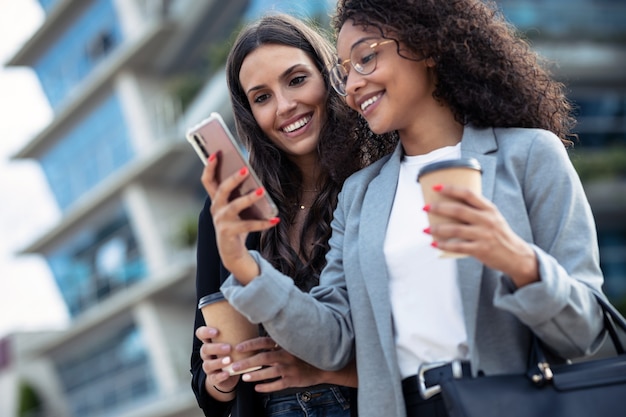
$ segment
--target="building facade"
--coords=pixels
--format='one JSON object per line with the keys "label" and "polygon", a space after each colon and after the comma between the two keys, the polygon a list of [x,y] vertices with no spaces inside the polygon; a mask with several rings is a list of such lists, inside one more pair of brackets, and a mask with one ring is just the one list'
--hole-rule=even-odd
{"label": "building facade", "polygon": [[39,398],[32,416],[69,417],[108,416],[166,416],[189,417],[202,415],[191,390],[189,368],[195,307],[195,227],[206,194],[199,181],[202,164],[184,137],[185,131],[213,111],[219,111],[229,123],[232,119],[223,66],[230,38],[239,24],[269,10],[284,10],[308,16],[327,15],[329,1],[303,2],[230,0],[39,0],[46,16],[42,25],[7,64],[33,68],[53,111],[53,120],[13,157],[38,161],[62,215],[60,221],[23,249],[23,253],[42,255],[47,262],[72,319],[68,329],[30,342],[34,335],[12,335],[2,341],[5,362],[0,370],[1,391],[14,393],[5,408],[17,410],[21,389],[24,384]]}

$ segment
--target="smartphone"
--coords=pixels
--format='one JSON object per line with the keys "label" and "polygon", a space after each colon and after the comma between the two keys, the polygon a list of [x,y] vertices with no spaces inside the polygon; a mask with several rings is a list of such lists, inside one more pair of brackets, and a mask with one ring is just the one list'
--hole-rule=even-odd
{"label": "smartphone", "polygon": [[[244,155],[241,147],[232,134],[219,113],[213,112],[205,119],[188,130],[186,137],[202,161],[206,166],[209,156],[219,151],[221,154],[218,159],[216,180],[219,182],[246,167],[250,174],[238,188],[233,191],[229,197],[229,201],[242,195],[247,194],[263,186],[261,182]],[[265,220],[278,216],[278,210],[275,204],[266,192],[263,198],[239,214],[242,219],[258,219]]]}

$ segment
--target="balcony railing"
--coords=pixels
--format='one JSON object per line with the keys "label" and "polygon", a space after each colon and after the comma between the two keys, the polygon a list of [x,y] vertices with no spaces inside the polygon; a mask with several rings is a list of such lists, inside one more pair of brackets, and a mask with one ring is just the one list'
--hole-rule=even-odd
{"label": "balcony railing", "polygon": [[122,410],[131,408],[144,403],[157,394],[157,388],[154,382],[155,378],[146,362],[141,361],[135,364],[124,368],[103,378],[96,379],[88,384],[84,384],[66,393],[68,405],[75,416],[118,416]]}

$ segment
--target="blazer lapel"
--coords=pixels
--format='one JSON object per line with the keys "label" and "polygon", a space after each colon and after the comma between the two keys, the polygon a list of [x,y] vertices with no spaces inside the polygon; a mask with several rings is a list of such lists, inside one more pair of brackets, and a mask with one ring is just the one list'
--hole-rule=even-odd
{"label": "blazer lapel", "polygon": [[359,231],[358,240],[360,267],[363,272],[364,283],[370,298],[377,328],[390,369],[396,366],[395,361],[395,350],[392,323],[389,290],[389,279],[385,262],[380,261],[384,259],[383,248],[387,226],[396,190],[403,148],[399,145],[382,168],[378,175],[368,184],[364,197],[360,221],[367,233]]}
{"label": "blazer lapel", "polygon": [[[492,128],[477,129],[470,125],[466,125],[464,131],[461,146],[461,152],[464,157],[472,157],[478,160],[482,168],[482,193],[485,198],[493,201],[496,171],[496,158],[493,154],[497,149],[497,141]],[[459,273],[457,278],[462,298],[467,336],[472,347],[476,332],[476,324],[478,309],[479,297],[484,266],[474,257],[460,258],[457,263]]]}

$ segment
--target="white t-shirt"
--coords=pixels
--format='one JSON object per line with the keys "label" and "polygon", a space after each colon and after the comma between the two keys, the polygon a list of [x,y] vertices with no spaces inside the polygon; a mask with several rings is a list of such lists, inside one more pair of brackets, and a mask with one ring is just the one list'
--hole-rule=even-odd
{"label": "white t-shirt", "polygon": [[441,148],[425,155],[405,156],[401,164],[398,184],[384,244],[384,252],[390,279],[390,293],[399,368],[403,378],[416,374],[420,364],[424,362],[449,361],[468,358],[467,337],[460,294],[457,279],[456,260],[439,258],[439,251],[431,246],[432,237],[422,231],[428,226],[427,214],[423,211],[424,201],[420,185],[417,181],[418,172],[425,165],[432,162],[459,158],[461,154],[459,145]]}

